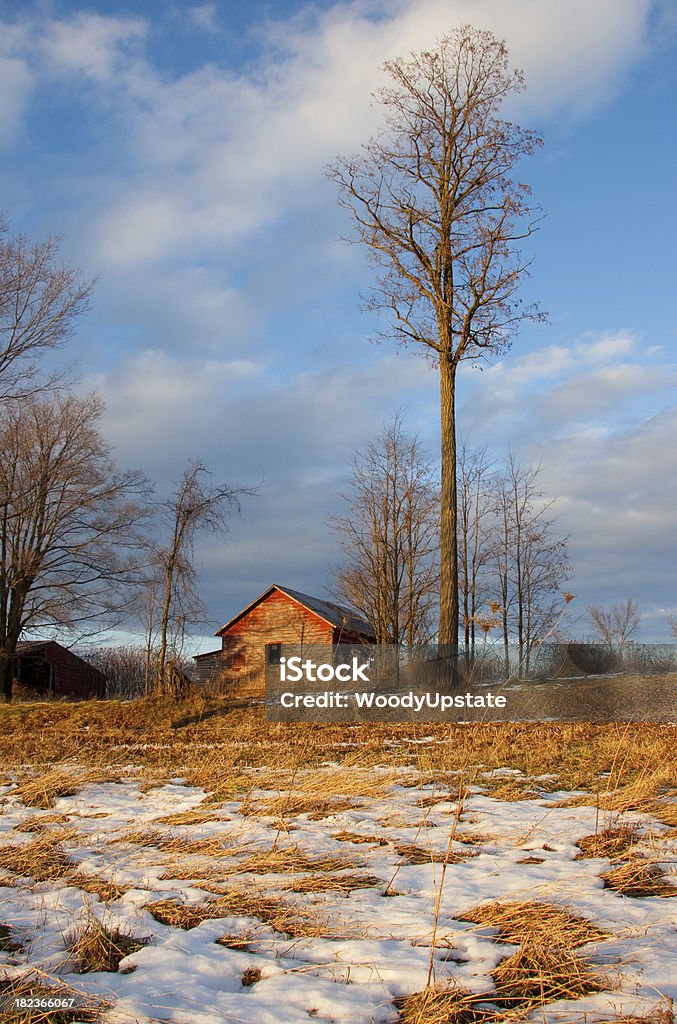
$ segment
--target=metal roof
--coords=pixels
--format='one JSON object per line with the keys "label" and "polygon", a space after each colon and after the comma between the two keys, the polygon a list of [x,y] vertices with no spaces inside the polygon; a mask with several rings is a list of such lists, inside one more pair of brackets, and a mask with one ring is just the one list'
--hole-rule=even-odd
{"label": "metal roof", "polygon": [[216,635],[220,635],[274,590],[278,590],[317,615],[336,628],[345,630],[350,633],[359,633],[375,639],[376,635],[371,624],[358,616],[352,611],[327,600],[314,597],[303,593],[274,583],[244,609],[217,631]]}

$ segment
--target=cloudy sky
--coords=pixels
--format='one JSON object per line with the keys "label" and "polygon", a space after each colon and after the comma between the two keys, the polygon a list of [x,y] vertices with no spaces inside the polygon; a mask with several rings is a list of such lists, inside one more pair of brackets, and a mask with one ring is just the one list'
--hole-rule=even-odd
{"label": "cloudy sky", "polygon": [[677,612],[677,407],[677,339],[674,310],[677,132],[675,123],[677,10],[668,0],[390,0],[181,3],[160,2],[4,3],[0,2],[0,202],[16,232],[63,235],[63,256],[98,279],[92,309],[81,322],[70,354],[79,361],[83,388],[97,386],[107,402],[105,429],[122,465],[143,468],[165,494],[189,458],[203,458],[220,480],[261,487],[258,498],[248,499],[227,543],[207,541],[199,551],[210,632],[273,581],[322,595],[338,550],[325,521],[345,483],[348,460],[394,410],[406,405],[409,425],[436,452],[438,411],[436,374],[417,354],[368,343],[379,324],[360,312],[360,297],[371,277],[364,253],[338,240],[350,227],[322,167],[338,154],[356,151],[379,127],[379,114],[369,95],[383,83],[382,61],[424,47],[464,20],[506,38],[513,62],[525,71],[528,90],[511,103],[510,116],[545,135],[545,146],[525,171],[547,216],[532,245],[533,267],[523,298],[541,302],[550,323],[526,327],[508,354],[481,371],[464,368],[458,393],[461,434],[502,454],[509,443],[525,458],[543,460],[544,492],[556,499],[561,531],[569,534],[579,630],[584,630],[585,605],[634,598],[642,607],[644,640],[669,640],[666,615]]}

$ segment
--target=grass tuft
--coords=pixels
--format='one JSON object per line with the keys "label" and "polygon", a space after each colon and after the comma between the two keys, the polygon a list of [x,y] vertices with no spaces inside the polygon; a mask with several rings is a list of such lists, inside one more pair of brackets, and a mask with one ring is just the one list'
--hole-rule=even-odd
{"label": "grass tuft", "polygon": [[429,847],[425,847],[414,843],[395,843],[395,851],[403,858],[405,863],[412,865],[419,865],[433,863],[458,863],[479,856],[479,852],[465,848],[461,851],[452,850],[434,851]]}
{"label": "grass tuft", "polygon": [[18,876],[30,878],[35,882],[51,881],[65,877],[72,871],[74,864],[63,851],[62,843],[73,839],[79,834],[73,830],[62,829],[38,833],[29,843],[0,847],[0,869],[7,870]]}
{"label": "grass tuft", "polygon": [[126,890],[122,887],[93,875],[86,874],[81,872],[75,872],[67,877],[67,884],[77,887],[83,891],[93,895],[97,895],[102,902],[108,902],[120,899],[125,894]]}
{"label": "grass tuft", "polygon": [[621,857],[637,842],[638,834],[636,827],[624,826],[610,827],[587,836],[580,840],[577,845],[581,851],[580,858],[606,858],[611,859]]}
{"label": "grass tuft", "polygon": [[253,802],[248,797],[242,804],[240,810],[244,815],[280,817],[284,820],[285,816],[291,815],[296,816],[303,814],[307,816],[309,820],[319,820],[355,807],[355,801],[344,797],[317,795],[302,793],[288,793],[272,798],[264,798]]}
{"label": "grass tuft", "polygon": [[395,1000],[395,1005],[400,1011],[399,1021],[403,1024],[481,1024],[500,1020],[493,1011],[476,1007],[477,995],[460,988],[440,989],[429,987],[422,991]]}
{"label": "grass tuft", "polygon": [[613,868],[601,876],[604,882],[604,886],[626,896],[641,898],[656,896],[661,897],[677,897],[677,887],[667,882],[664,873],[658,865],[649,863],[637,858],[625,862]]}
{"label": "grass tuft", "polygon": [[332,837],[339,841],[357,844],[365,844],[381,846],[388,845],[388,840],[381,836],[365,835],[357,833],[353,833],[348,831],[341,831],[343,832],[333,833]]}
{"label": "grass tuft", "polygon": [[217,816],[213,810],[205,810],[195,809],[179,812],[154,819],[154,824],[161,824],[173,826],[181,825],[202,824],[215,821],[227,821],[231,819],[220,815]]}
{"label": "grass tuft", "polygon": [[164,900],[149,904],[146,908],[158,922],[189,931],[204,921],[234,916],[256,918],[275,930],[292,938],[313,937],[325,937],[328,931],[281,898],[238,888],[224,886],[220,890],[219,899],[188,905],[172,900]]}
{"label": "grass tuft", "polygon": [[580,946],[590,942],[604,940],[608,934],[586,919],[573,914],[561,906],[536,900],[518,901],[502,901],[498,900],[478,905],[465,912],[459,919],[497,928],[499,941],[518,945],[536,940],[564,948]]}
{"label": "grass tuft", "polygon": [[55,800],[60,797],[72,796],[85,785],[106,781],[117,781],[120,777],[100,768],[84,768],[73,764],[55,767],[39,774],[26,778],[19,786],[15,793],[26,805],[42,809],[48,809],[54,806]]}
{"label": "grass tuft", "polygon": [[501,962],[492,974],[496,989],[496,1000],[508,1007],[518,1007],[522,1012],[558,999],[573,999],[602,990],[608,986],[599,972],[593,972],[589,964],[578,956],[570,947],[553,944],[540,939],[524,941],[516,953]]}
{"label": "grass tuft", "polygon": [[89,913],[82,927],[67,937],[66,946],[69,961],[73,964],[73,969],[78,973],[103,972],[116,972],[123,959],[147,945],[147,941],[142,941],[118,929],[109,928]]}
{"label": "grass tuft", "polygon": [[16,826],[13,831],[28,833],[37,833],[42,831],[46,828],[56,825],[68,825],[71,819],[68,815],[57,813],[47,813],[47,814],[32,816]]}
{"label": "grass tuft", "polygon": [[355,890],[363,888],[381,887],[385,884],[383,880],[373,875],[353,873],[338,875],[305,875],[280,887],[284,890],[298,893],[331,892],[346,895]]}

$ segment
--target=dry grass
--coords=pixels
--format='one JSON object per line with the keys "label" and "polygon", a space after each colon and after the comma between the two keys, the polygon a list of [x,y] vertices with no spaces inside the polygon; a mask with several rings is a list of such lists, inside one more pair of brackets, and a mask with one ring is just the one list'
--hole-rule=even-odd
{"label": "dry grass", "polygon": [[349,873],[340,875],[305,875],[283,885],[281,889],[298,893],[315,893],[330,892],[342,895],[346,895],[355,890],[365,888],[381,887],[386,884],[383,880],[373,875],[356,873]]}
{"label": "dry grass", "polygon": [[135,938],[126,932],[108,926],[98,920],[90,913],[81,927],[66,938],[66,947],[69,962],[76,973],[104,972],[117,972],[121,960],[142,948],[148,942]]}
{"label": "dry grass", "polygon": [[243,987],[251,987],[259,981],[261,980],[262,972],[260,968],[251,966],[244,970],[241,976],[241,983]]}
{"label": "dry grass", "polygon": [[199,863],[191,862],[173,865],[160,875],[159,879],[165,881],[191,881],[198,883],[200,887],[208,888],[210,880],[223,878],[224,872],[222,867],[213,866],[208,862],[203,860]]}
{"label": "dry grass", "polygon": [[133,829],[115,838],[114,843],[130,843],[143,847],[153,847],[167,852],[193,856],[225,857],[242,850],[242,845],[235,845],[230,837],[211,836],[203,839],[191,839],[186,836],[175,836],[170,832],[151,829]]}
{"label": "dry grass", "polygon": [[96,767],[84,768],[77,764],[60,765],[44,772],[26,778],[19,786],[15,793],[26,805],[46,809],[53,807],[56,799],[60,797],[72,796],[85,785],[107,781],[119,781],[119,775]]}
{"label": "dry grass", "polygon": [[77,872],[67,876],[66,883],[92,895],[97,895],[102,902],[107,902],[114,901],[121,898],[125,894],[126,890],[122,887],[94,875],[86,874],[81,872]]}
{"label": "dry grass", "polygon": [[154,824],[160,824],[174,826],[197,824],[204,824],[215,820],[222,821],[226,821],[231,820],[227,817],[215,814],[213,809],[207,810],[198,808],[172,814],[162,817],[154,819]]}
{"label": "dry grass", "polygon": [[310,857],[295,845],[280,847],[276,847],[254,853],[239,863],[227,866],[225,871],[229,874],[251,873],[256,874],[277,873],[282,874],[309,871],[339,871],[345,868],[359,866],[356,861],[341,857]]}
{"label": "dry grass", "polygon": [[492,973],[496,989],[496,1000],[507,1007],[518,1007],[522,1012],[555,1000],[576,998],[603,990],[608,984],[599,971],[595,971],[568,946],[561,946],[540,938],[523,942],[518,951],[500,963]]}
{"label": "dry grass", "polygon": [[381,836],[365,835],[357,833],[353,833],[348,831],[341,831],[343,832],[333,833],[332,837],[339,841],[357,844],[366,844],[380,846],[388,845],[388,840]]}
{"label": "dry grass", "polygon": [[616,826],[607,828],[586,836],[576,844],[581,851],[578,858],[604,858],[611,859],[621,857],[638,841],[638,832],[636,827],[624,826]]}
{"label": "dry grass", "polygon": [[[50,979],[49,987],[45,983],[45,976],[40,973],[33,976],[24,976],[20,979],[5,979],[0,981],[0,1019],[3,1024],[93,1024],[104,1020],[102,1015],[108,1006],[95,997],[79,992],[57,979]],[[74,1007],[61,1009],[17,1008],[14,1001],[21,999],[74,999]]]}
{"label": "dry grass", "polygon": [[[342,871],[347,868],[361,866],[358,862],[346,858],[326,857],[309,857],[295,845],[279,848],[275,847],[253,853],[245,859],[232,863],[215,866],[208,864],[183,864],[169,869],[160,876],[161,880],[170,880],[174,879],[204,881],[204,887],[212,891],[219,892],[219,886],[211,884],[235,875],[250,874],[260,875],[271,874],[293,874],[311,872],[331,872]],[[290,883],[284,887],[297,891],[313,891],[313,887],[306,889],[296,889],[296,883]],[[340,888],[337,884],[326,888]],[[297,883],[303,886],[303,878]],[[314,891],[320,891],[319,886]]]}
{"label": "dry grass", "polygon": [[71,821],[71,817],[67,815],[56,813],[50,813],[46,814],[33,816],[14,827],[14,831],[29,833],[36,833],[41,831],[46,828],[56,825],[67,825]]}
{"label": "dry grass", "polygon": [[604,882],[605,888],[609,888],[623,895],[639,898],[656,896],[661,897],[677,897],[677,887],[666,880],[664,873],[659,866],[640,859],[635,858],[626,861],[610,870],[601,876]]}
{"label": "dry grass", "polygon": [[198,926],[202,921],[230,917],[246,917],[255,918],[270,926],[273,930],[293,938],[314,937],[326,937],[329,933],[324,925],[320,925],[283,899],[266,894],[223,885],[218,899],[190,905],[171,900],[158,901],[147,905],[146,909],[161,923],[188,930]]}
{"label": "dry grass", "polygon": [[395,1004],[400,1010],[399,1020],[404,1024],[484,1024],[490,1022],[498,1022],[501,1018],[493,1010],[478,1008],[476,995],[461,988],[440,989],[432,988],[395,1000]]}
{"label": "dry grass", "polygon": [[[594,792],[567,798],[558,802],[554,806],[568,807],[588,805],[594,805],[608,815],[621,815],[629,811],[651,814],[668,825],[677,824],[677,791],[675,787],[675,769],[664,764],[659,768],[653,766],[647,769],[636,778],[624,785],[602,790],[597,785]],[[668,764],[675,763],[674,753],[668,760]]]}
{"label": "dry grass", "polygon": [[30,878],[35,882],[51,881],[65,877],[73,870],[73,863],[63,850],[62,843],[74,840],[79,834],[74,830],[66,829],[39,832],[30,842],[15,845],[0,847],[0,869],[5,869],[18,876]]}
{"label": "dry grass", "polygon": [[444,989],[431,987],[411,996],[395,1001],[400,1010],[400,1021],[404,1024],[498,1024],[509,1021],[523,1021],[527,1013],[550,1002],[561,999],[576,999],[585,995],[601,991],[607,987],[607,980],[587,962],[578,956],[570,946],[562,946],[541,936],[524,938],[517,952],[501,962],[491,974],[495,991],[477,994],[455,987]]}
{"label": "dry grass", "polygon": [[480,855],[477,851],[466,849],[458,851],[448,849],[444,851],[435,851],[428,847],[413,843],[394,843],[396,853],[403,858],[404,862],[411,865],[418,865],[430,863],[457,863]]}
{"label": "dry grass", "polygon": [[[312,773],[330,758],[350,773],[353,785],[343,791],[353,792],[359,774],[366,776],[360,785],[369,790],[368,774],[352,770],[363,765],[403,765],[415,769],[416,782],[441,780],[444,786],[454,772],[480,763],[484,771],[507,766],[522,772],[525,778],[554,775],[561,790],[590,790],[592,803],[608,784],[605,775],[613,771],[626,785],[643,779],[644,799],[663,799],[667,786],[677,784],[677,766],[674,758],[675,726],[660,724],[519,723],[425,724],[425,734],[434,740],[425,747],[412,744],[412,726],[386,723],[355,725],[304,723],[296,725],[292,735],[286,725],[265,722],[262,707],[194,694],[181,701],[170,699],[29,704],[0,707],[0,743],[6,753],[6,769],[33,763],[51,771],[55,763],[109,764],[122,771],[132,760],[146,771],[177,773],[178,766],[190,785],[201,785],[215,793],[222,786],[241,795],[260,783],[253,769],[278,765],[277,778],[269,788],[278,789],[282,771],[308,771],[312,784]],[[392,780],[402,785],[406,780],[401,772]],[[384,784],[377,772],[370,784]]]}
{"label": "dry grass", "polygon": [[311,820],[319,820],[355,807],[355,801],[351,798],[309,793],[285,793],[275,797],[256,800],[245,799],[240,809],[244,815],[279,817],[305,815]]}
{"label": "dry grass", "polygon": [[258,947],[251,941],[256,937],[251,933],[242,933],[240,934],[227,934],[216,939],[216,943],[230,949],[241,952],[246,952],[255,953]]}
{"label": "dry grass", "polygon": [[604,940],[608,934],[586,919],[573,914],[562,907],[537,900],[517,901],[502,901],[498,900],[478,905],[465,912],[459,919],[497,928],[499,941],[518,945],[537,941],[562,948],[575,948],[590,942]]}
{"label": "dry grass", "polygon": [[536,799],[542,795],[539,791],[533,788],[525,778],[506,780],[498,778],[496,779],[481,779],[482,788],[487,790],[492,798],[506,802],[512,802]]}
{"label": "dry grass", "polygon": [[649,800],[645,807],[645,812],[651,815],[664,824],[673,827],[677,827],[677,798],[670,800],[659,799],[655,800]]}

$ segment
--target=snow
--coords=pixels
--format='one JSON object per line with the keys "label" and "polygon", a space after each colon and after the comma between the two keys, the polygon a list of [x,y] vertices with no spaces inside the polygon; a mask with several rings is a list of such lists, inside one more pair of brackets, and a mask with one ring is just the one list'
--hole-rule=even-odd
{"label": "snow", "polygon": [[[212,820],[195,826],[158,824],[162,816],[198,807],[207,794],[179,779],[145,791],[133,779],[85,786],[74,795],[57,799],[54,808],[78,834],[64,845],[80,871],[116,883],[127,891],[109,904],[63,880],[33,884],[19,878],[0,886],[1,918],[28,945],[25,953],[1,953],[2,973],[20,975],[33,967],[57,975],[77,989],[110,1000],[107,1024],[161,1021],[189,1024],[308,1024],[308,1020],[352,1024],[391,1024],[398,1019],[393,999],[425,988],[428,980],[436,898],[444,875],[434,954],[435,979],[441,985],[453,982],[480,994],[492,989],[491,971],[517,947],[496,941],[496,930],[460,920],[471,906],[492,899],[539,899],[560,904],[609,932],[609,937],[580,951],[609,975],[609,990],[577,1000],[555,1002],[531,1014],[532,1020],[585,1019],[649,1011],[662,996],[677,1000],[676,901],[662,897],[631,898],[604,888],[600,876],[611,864],[605,859],[579,859],[576,842],[600,826],[594,806],[557,807],[566,793],[543,793],[536,799],[505,802],[492,798],[481,784],[474,787],[464,807],[451,851],[471,854],[460,862],[407,864],[394,848],[396,843],[414,843],[439,855],[446,852],[457,806],[449,799],[421,808],[420,798],[439,794],[439,786],[394,784],[384,797],[355,799],[355,807],[316,821],[303,814],[288,817],[295,830],[280,834],[275,817],[243,815],[238,800],[214,806]],[[204,880],[204,869],[230,865],[253,852],[269,850],[272,846],[297,845],[308,857],[343,857],[346,871],[375,875],[382,883],[343,895],[333,892],[298,894],[283,888],[302,874],[233,875],[222,880],[251,894],[279,895],[323,926],[319,936],[288,937],[256,918],[233,915],[206,921],[188,931],[159,923],[144,907],[157,900],[172,899],[195,905],[218,897]],[[149,943],[123,960],[117,973],[77,974],[66,950],[67,937],[92,913],[108,927],[119,929]],[[207,859],[119,840],[129,831],[143,828],[193,840],[213,837],[241,846],[232,856]],[[675,838],[647,815],[629,814],[623,820],[637,824],[645,835],[638,848],[674,872]],[[32,835],[11,830],[46,813],[28,808],[6,786],[0,834],[1,845],[29,842]],[[341,831],[385,838],[386,845],[346,842],[333,837]],[[232,949],[215,941],[232,934],[246,936],[248,949]],[[194,863],[194,880],[173,879],[170,872]],[[508,780],[520,776],[512,769],[480,775]],[[244,971],[259,969],[261,979],[243,986]],[[277,793],[260,790],[248,795],[252,803]],[[457,841],[470,831],[472,842],[462,845]]]}

